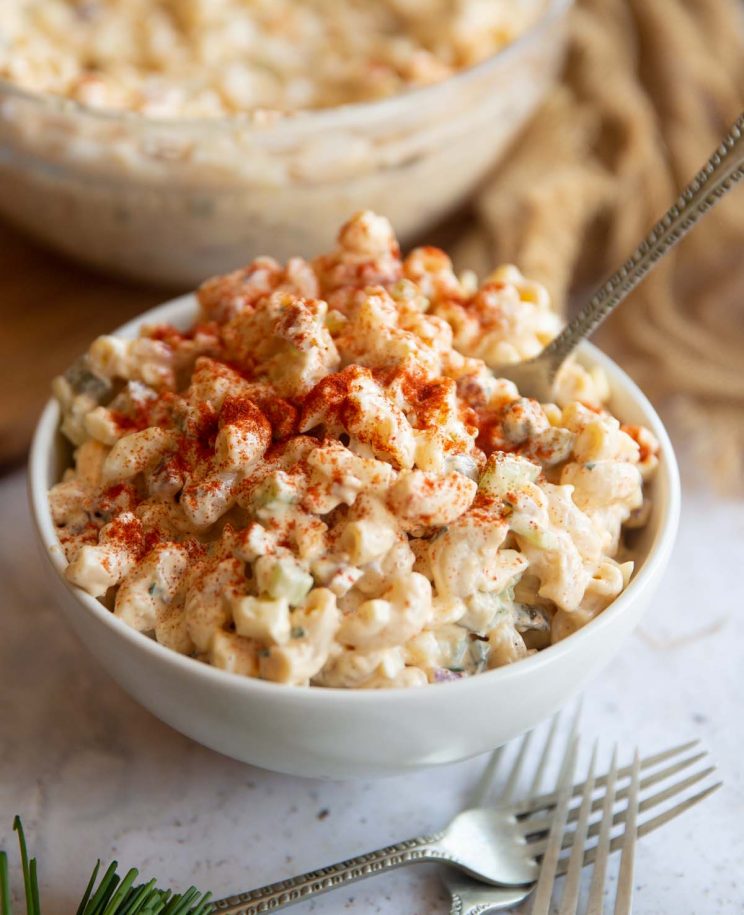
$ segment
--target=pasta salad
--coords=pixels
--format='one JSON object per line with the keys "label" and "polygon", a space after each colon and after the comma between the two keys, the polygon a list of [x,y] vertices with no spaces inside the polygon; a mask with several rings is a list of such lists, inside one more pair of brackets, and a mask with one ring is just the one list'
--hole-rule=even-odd
{"label": "pasta salad", "polygon": [[103,602],[117,617],[166,646],[233,673],[288,684],[351,688],[415,686],[464,677],[519,660],[566,637],[603,611],[628,584],[634,563],[623,556],[622,529],[643,524],[649,508],[643,489],[658,463],[658,446],[648,429],[623,424],[606,409],[609,389],[602,374],[569,362],[558,377],[555,403],[542,404],[521,396],[513,383],[494,376],[488,367],[534,356],[560,329],[545,290],[511,266],[500,267],[479,284],[472,272],[456,273],[444,251],[421,246],[402,258],[389,221],[368,211],[357,214],[341,229],[336,250],[313,260],[258,258],[241,270],[206,281],[198,291],[199,316],[187,331],[167,325],[144,326],[135,340],[103,335],[53,387],[62,411],[62,431],[74,446],[74,465],[50,491],[51,512],[68,560],[67,580]]}
{"label": "pasta salad", "polygon": [[489,57],[527,30],[538,19],[545,6],[543,0],[400,0],[358,0],[352,4],[331,0],[39,0],[2,0],[0,7],[0,77],[28,90],[63,96],[97,110],[138,112],[156,118],[210,118],[254,113],[260,119],[298,110],[323,108],[390,97],[412,88],[434,83]]}

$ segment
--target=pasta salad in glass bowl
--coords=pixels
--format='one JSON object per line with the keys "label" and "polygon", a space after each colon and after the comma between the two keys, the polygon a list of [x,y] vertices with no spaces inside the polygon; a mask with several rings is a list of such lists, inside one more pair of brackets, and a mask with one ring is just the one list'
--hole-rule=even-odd
{"label": "pasta salad in glass bowl", "polygon": [[368,206],[386,213],[407,243],[448,215],[492,170],[554,83],[565,53],[570,0],[415,0],[366,0],[352,4],[326,0],[46,0],[2,0],[0,8],[0,213],[45,243],[98,269],[185,290],[208,275],[228,270],[265,251],[267,237],[275,256],[314,255],[331,245],[339,224],[355,209]]}
{"label": "pasta salad in glass bowl", "polygon": [[[531,357],[555,335],[560,327],[544,289],[507,265],[480,282],[469,272],[457,274],[444,251],[423,246],[402,257],[388,220],[366,210],[342,227],[335,250],[314,260],[258,258],[241,270],[205,281],[196,295],[164,306],[121,334],[99,337],[69,371],[54,381],[55,400],[41,424],[32,456],[32,497],[43,540],[69,594],[95,614],[97,635],[85,634],[90,618],[72,620],[121,681],[166,720],[212,746],[261,765],[314,774],[400,770],[372,747],[352,765],[362,747],[347,747],[345,762],[278,762],[271,737],[266,752],[214,713],[211,721],[194,722],[180,709],[172,674],[207,690],[260,697],[258,712],[239,700],[226,716],[249,714],[252,734],[266,728],[264,701],[285,713],[308,705],[327,715],[324,696],[354,695],[362,721],[372,706],[360,697],[430,695],[425,706],[456,714],[453,690],[523,669],[540,694],[533,671],[542,657],[554,659],[539,704],[550,705],[609,657],[609,641],[582,660],[582,635],[620,604],[626,587],[642,595],[645,567],[663,568],[676,524],[676,470],[665,432],[645,400],[641,411],[629,400],[615,417],[618,381],[598,354],[568,363],[557,380],[555,403],[539,404],[491,373],[489,366]],[[428,736],[406,748],[404,767],[478,753],[467,740],[448,747]],[[170,671],[154,697],[118,656],[120,650]],[[334,734],[353,707],[335,698],[326,725]],[[511,730],[532,725],[527,699]],[[635,614],[617,615],[608,628],[629,629]],[[300,746],[319,739],[294,720]],[[629,550],[625,532],[639,528],[639,545]],[[52,426],[61,431],[53,456],[48,451]],[[661,538],[664,547],[649,564],[649,548]],[[578,668],[567,672],[572,641]]]}

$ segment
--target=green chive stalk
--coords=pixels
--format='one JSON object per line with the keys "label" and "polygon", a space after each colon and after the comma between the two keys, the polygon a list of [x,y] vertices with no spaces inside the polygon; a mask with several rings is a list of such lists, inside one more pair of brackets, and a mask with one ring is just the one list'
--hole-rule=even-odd
{"label": "green chive stalk", "polygon": [[[211,893],[201,893],[194,885],[181,894],[157,888],[155,878],[146,883],[135,884],[140,872],[133,867],[121,878],[117,872],[118,862],[112,862],[97,883],[101,865],[100,859],[94,868],[77,911],[77,915],[207,915],[212,910]],[[18,836],[24,886],[26,915],[42,915],[37,872],[36,858],[29,859],[24,831],[20,818],[16,816],[12,825]],[[0,915],[13,915],[9,879],[8,857],[5,851],[0,851]]]}

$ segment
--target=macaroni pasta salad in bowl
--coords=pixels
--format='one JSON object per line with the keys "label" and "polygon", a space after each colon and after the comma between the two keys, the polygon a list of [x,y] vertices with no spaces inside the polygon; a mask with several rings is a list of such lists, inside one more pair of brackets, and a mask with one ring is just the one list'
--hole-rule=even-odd
{"label": "macaroni pasta salad in bowl", "polygon": [[678,485],[674,457],[664,429],[646,399],[609,360],[587,344],[557,378],[554,404],[531,401],[488,367],[534,356],[560,328],[543,288],[506,265],[479,282],[470,272],[456,274],[445,252],[426,246],[402,256],[388,220],[364,210],[343,225],[335,249],[312,260],[259,257],[242,269],[204,282],[196,294],[159,307],[114,335],[97,338],[84,356],[54,383],[55,399],[42,416],[31,458],[32,505],[63,609],[115,678],[164,720],[212,747],[258,765],[309,775],[382,774],[464,758],[511,738],[552,712],[608,660],[641,615],[668,557],[678,521]]}
{"label": "macaroni pasta salad in bowl", "polygon": [[3,0],[0,7],[0,208],[4,215],[57,249],[100,268],[144,280],[189,288],[208,275],[230,269],[263,252],[270,237],[274,256],[314,255],[331,245],[338,225],[355,209],[369,206],[387,214],[405,242],[456,207],[495,163],[540,102],[556,76],[563,54],[568,0],[367,0],[350,4],[326,0]]}

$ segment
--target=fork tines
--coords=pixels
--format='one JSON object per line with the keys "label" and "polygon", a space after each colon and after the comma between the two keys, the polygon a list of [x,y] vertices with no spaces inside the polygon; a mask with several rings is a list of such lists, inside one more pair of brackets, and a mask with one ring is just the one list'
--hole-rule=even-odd
{"label": "fork tines", "polygon": [[[636,750],[633,760],[620,766],[616,747],[608,770],[597,775],[599,751],[595,743],[585,778],[574,782],[578,748],[578,725],[580,709],[576,710],[567,734],[559,725],[559,715],[553,719],[539,755],[528,754],[538,762],[530,780],[525,773],[529,747],[536,738],[536,731],[525,734],[518,746],[498,804],[511,806],[532,854],[542,863],[531,912],[535,915],[547,915],[555,879],[566,874],[560,915],[576,915],[581,887],[581,868],[594,863],[586,915],[600,914],[609,855],[622,848],[615,915],[631,912],[633,863],[636,839],[655,830],[712,794],[721,785],[710,778],[716,770],[696,739],[642,758]],[[504,747],[491,758],[477,791],[476,804],[484,802],[508,751]],[[540,794],[541,785],[550,765],[550,758],[563,740],[558,789]],[[521,781],[529,780],[526,790],[519,791]]]}
{"label": "fork tines", "polygon": [[[674,750],[637,760],[638,778],[634,783],[635,762],[629,766],[611,768],[609,773],[594,779],[588,804],[588,819],[586,829],[584,863],[593,862],[595,846],[590,841],[599,837],[604,819],[609,818],[609,829],[615,833],[610,843],[610,852],[620,848],[629,810],[628,801],[635,791],[638,798],[638,835],[643,836],[672,819],[706,797],[720,786],[720,782],[712,784],[708,781],[697,793],[691,793],[690,789],[705,782],[715,771],[715,766],[707,764],[706,752],[688,753],[696,744],[686,744]],[[553,820],[557,797],[553,795],[529,805],[533,811],[516,811],[524,834],[536,857],[543,855],[547,847],[547,834]],[[573,845],[588,781],[574,785],[568,804],[562,847],[567,850]],[[558,863],[558,873],[565,873],[568,863],[567,856]],[[612,793],[612,803],[606,812],[607,798]],[[663,765],[653,765],[663,755]],[[542,811],[538,805],[545,803]]]}
{"label": "fork tines", "polygon": [[597,745],[593,750],[586,779],[580,784],[561,788],[548,800],[546,809],[517,815],[531,850],[542,862],[531,915],[548,915],[555,878],[566,874],[559,915],[574,915],[578,910],[582,866],[595,864],[585,915],[598,915],[603,911],[602,900],[610,853],[622,849],[614,915],[626,915],[631,912],[635,839],[652,831],[701,801],[721,785],[709,780],[716,767],[707,764],[707,754],[694,742],[642,759],[637,750],[631,764],[619,768],[617,746],[607,775],[595,777]]}

